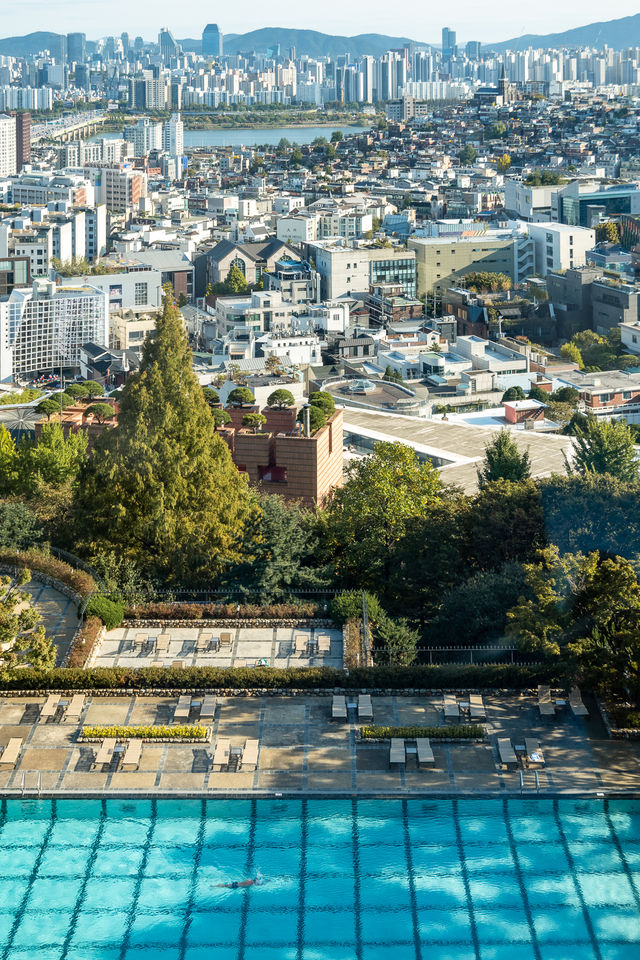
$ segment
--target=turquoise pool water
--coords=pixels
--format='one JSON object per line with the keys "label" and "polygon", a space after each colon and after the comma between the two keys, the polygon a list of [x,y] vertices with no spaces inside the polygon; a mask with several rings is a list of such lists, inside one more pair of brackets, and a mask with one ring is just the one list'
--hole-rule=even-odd
{"label": "turquoise pool water", "polygon": [[[203,801],[91,800],[25,801],[3,800],[0,815],[0,953],[2,960],[351,960],[638,960],[640,953],[640,801],[601,802],[562,800],[209,800]],[[258,869],[269,882],[247,890],[219,888],[216,884],[252,877]]]}

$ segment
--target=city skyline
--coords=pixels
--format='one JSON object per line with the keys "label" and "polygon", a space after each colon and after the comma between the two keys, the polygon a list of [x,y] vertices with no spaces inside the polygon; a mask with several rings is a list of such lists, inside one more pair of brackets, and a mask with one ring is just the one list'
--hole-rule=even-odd
{"label": "city skyline", "polygon": [[[81,29],[91,39],[124,31],[151,39],[156,37],[159,29],[165,25],[178,38],[199,37],[205,24],[217,18],[223,34],[243,33],[264,27],[274,27],[315,30],[319,32],[349,36],[372,32],[394,36],[406,36],[421,42],[439,44],[442,26],[449,25],[462,41],[475,39],[484,42],[498,42],[529,33],[543,34],[562,31],[603,20],[602,7],[591,0],[582,4],[557,5],[545,0],[528,10],[505,14],[503,5],[493,3],[480,9],[469,0],[461,0],[454,15],[444,25],[441,13],[389,11],[388,7],[350,6],[350,17],[344,17],[344,8],[334,0],[324,4],[322,15],[297,11],[293,22],[288,5],[276,3],[267,17],[257,5],[244,5],[242,19],[225,19],[220,15],[228,11],[216,10],[203,3],[191,5],[189,16],[177,16],[175,5],[162,0],[155,4],[155,18],[151,24],[146,11],[138,11],[122,0],[86,0],[80,6],[76,0],[24,0],[18,8],[6,10],[3,15],[2,36],[20,35],[37,30],[66,33]],[[616,18],[634,15],[639,11],[632,2],[617,5]],[[28,15],[29,30],[25,29],[25,11]]]}

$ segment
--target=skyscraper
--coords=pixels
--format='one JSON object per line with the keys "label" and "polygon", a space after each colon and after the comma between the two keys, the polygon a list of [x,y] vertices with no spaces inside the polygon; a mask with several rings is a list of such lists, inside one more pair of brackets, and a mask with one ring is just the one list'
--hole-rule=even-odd
{"label": "skyscraper", "polygon": [[19,174],[25,164],[30,162],[31,156],[31,115],[29,112],[15,113],[16,131],[16,170]]}
{"label": "skyscraper", "polygon": [[442,29],[442,54],[443,60],[448,60],[455,56],[456,50],[456,32],[447,27]]}
{"label": "skyscraper", "polygon": [[69,33],[67,36],[67,55],[69,62],[73,62],[83,64],[86,58],[86,35],[83,33]]}
{"label": "skyscraper", "polygon": [[181,47],[176,41],[171,31],[164,27],[160,32],[159,37],[159,44],[162,57],[165,62],[169,62],[173,57],[177,57],[181,52]]}
{"label": "skyscraper", "polygon": [[223,34],[219,29],[217,24],[208,24],[205,28],[202,34],[202,54],[206,57],[221,57],[223,54]]}

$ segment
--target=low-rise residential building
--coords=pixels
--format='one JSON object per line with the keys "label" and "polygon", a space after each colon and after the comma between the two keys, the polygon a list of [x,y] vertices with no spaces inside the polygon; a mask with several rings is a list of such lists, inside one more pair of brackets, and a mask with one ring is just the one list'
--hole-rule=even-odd
{"label": "low-rise residential building", "polygon": [[418,297],[453,285],[468,273],[475,272],[503,273],[509,277],[514,284],[518,284],[535,272],[535,249],[533,239],[523,232],[511,230],[501,230],[468,237],[460,236],[444,237],[409,237],[407,245],[416,255],[418,287],[417,291]]}
{"label": "low-rise residential building", "polygon": [[593,229],[559,223],[530,223],[528,227],[528,233],[533,239],[535,247],[535,266],[537,275],[543,277],[553,271],[564,270],[582,266],[586,263],[587,252],[594,246],[596,237]]}

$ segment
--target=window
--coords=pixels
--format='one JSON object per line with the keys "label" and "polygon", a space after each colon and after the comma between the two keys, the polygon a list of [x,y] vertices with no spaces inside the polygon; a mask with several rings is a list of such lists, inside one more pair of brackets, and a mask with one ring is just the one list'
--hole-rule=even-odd
{"label": "window", "polygon": [[134,299],[134,305],[146,305],[148,298],[148,284],[145,282],[135,282]]}

